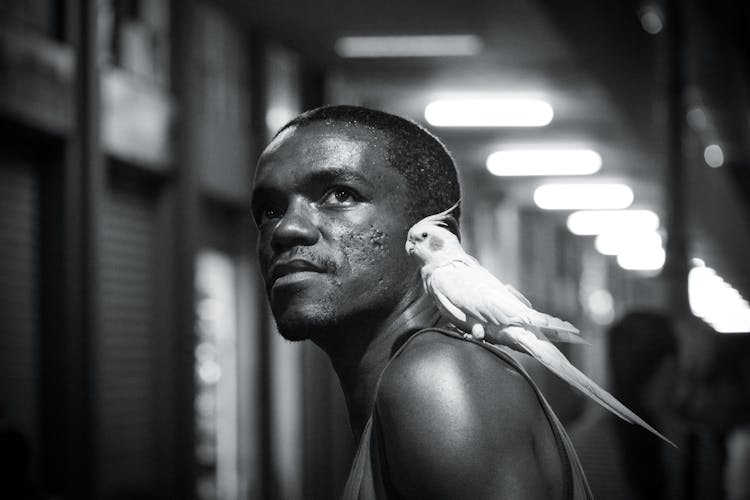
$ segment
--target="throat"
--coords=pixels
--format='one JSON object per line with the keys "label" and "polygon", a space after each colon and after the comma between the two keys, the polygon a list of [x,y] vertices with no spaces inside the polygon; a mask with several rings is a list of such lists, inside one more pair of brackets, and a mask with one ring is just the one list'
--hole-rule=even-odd
{"label": "throat", "polygon": [[335,346],[321,346],[327,353],[338,378],[345,397],[350,423],[355,438],[358,442],[374,406],[381,375],[395,352],[413,333],[423,328],[434,326],[440,318],[439,312],[427,295],[419,290],[412,295],[413,298],[386,316],[375,331],[368,332],[366,328],[351,327],[345,335],[340,337],[341,343]]}

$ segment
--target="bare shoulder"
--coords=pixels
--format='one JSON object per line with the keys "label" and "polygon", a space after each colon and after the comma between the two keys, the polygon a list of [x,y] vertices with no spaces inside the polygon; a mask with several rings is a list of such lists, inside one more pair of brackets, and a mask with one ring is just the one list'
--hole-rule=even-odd
{"label": "bare shoulder", "polygon": [[379,411],[390,410],[401,413],[409,409],[419,410],[418,414],[424,414],[426,409],[438,417],[447,412],[451,422],[460,422],[462,416],[468,419],[482,417],[481,413],[467,414],[458,411],[468,405],[491,413],[495,423],[508,425],[518,432],[529,426],[529,418],[541,412],[541,407],[533,389],[515,369],[479,345],[435,332],[426,332],[415,339],[391,364],[383,376],[378,397]]}
{"label": "bare shoulder", "polygon": [[[390,472],[401,493],[410,498],[464,498],[525,498],[550,498],[560,466],[554,439],[535,391],[515,369],[481,346],[434,332],[427,332],[414,339],[391,364],[384,374],[377,399],[377,406]],[[503,474],[493,475],[493,469]]]}

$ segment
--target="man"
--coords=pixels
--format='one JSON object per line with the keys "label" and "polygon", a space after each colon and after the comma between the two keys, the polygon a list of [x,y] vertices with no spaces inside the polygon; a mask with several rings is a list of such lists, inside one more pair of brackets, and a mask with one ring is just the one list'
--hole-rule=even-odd
{"label": "man", "polygon": [[440,323],[439,313],[423,291],[418,269],[403,249],[409,227],[424,216],[444,210],[461,198],[454,162],[442,144],[418,125],[393,115],[357,107],[335,106],[309,111],[283,127],[259,159],[251,207],[260,232],[258,255],[270,303],[280,333],[289,340],[310,339],[328,354],[345,395],[351,426],[359,447],[343,498],[506,499],[543,499],[586,498],[585,480],[559,423],[519,367],[482,344],[464,340],[458,334],[432,328]]}

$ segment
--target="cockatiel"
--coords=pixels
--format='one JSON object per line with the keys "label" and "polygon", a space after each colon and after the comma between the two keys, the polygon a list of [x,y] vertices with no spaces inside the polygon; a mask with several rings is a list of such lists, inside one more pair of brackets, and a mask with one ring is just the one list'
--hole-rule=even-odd
{"label": "cockatiel", "polygon": [[638,424],[671,444],[675,445],[571,364],[550,341],[584,342],[579,335],[579,330],[569,323],[535,310],[524,296],[510,285],[505,285],[479,264],[477,260],[464,251],[457,236],[447,228],[449,223],[456,224],[450,213],[457,204],[444,212],[424,218],[409,230],[406,245],[407,253],[419,260],[424,288],[443,315],[464,332],[470,332],[478,340],[484,339],[486,331],[491,332],[492,343],[498,343],[531,355],[558,376],[625,421]]}

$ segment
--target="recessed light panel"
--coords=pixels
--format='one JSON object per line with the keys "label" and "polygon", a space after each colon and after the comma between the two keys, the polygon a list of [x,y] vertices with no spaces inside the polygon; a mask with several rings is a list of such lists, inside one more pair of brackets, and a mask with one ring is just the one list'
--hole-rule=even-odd
{"label": "recessed light panel", "polygon": [[587,210],[574,212],[568,216],[567,227],[573,233],[579,235],[597,235],[608,232],[617,231],[634,233],[639,232],[656,231],[660,223],[658,215],[650,210],[634,209],[636,210]]}
{"label": "recessed light panel", "polygon": [[503,150],[492,153],[487,159],[487,169],[495,176],[550,176],[589,175],[595,173],[601,168],[602,162],[601,156],[597,152],[586,149],[542,149],[538,150]]}
{"label": "recessed light panel", "polygon": [[546,184],[537,188],[534,193],[534,201],[541,209],[558,210],[603,209],[624,209],[632,204],[634,197],[632,189],[628,186],[623,184]]}
{"label": "recessed light panel", "polygon": [[383,58],[406,57],[440,57],[471,56],[479,54],[482,48],[482,44],[478,35],[456,34],[454,35],[409,35],[387,36],[348,36],[339,38],[335,43],[334,50],[340,57],[351,58]]}
{"label": "recessed light panel", "polygon": [[533,99],[447,99],[434,101],[427,105],[425,109],[425,119],[432,125],[442,127],[541,127],[550,123],[554,115],[551,105],[543,100]]}

